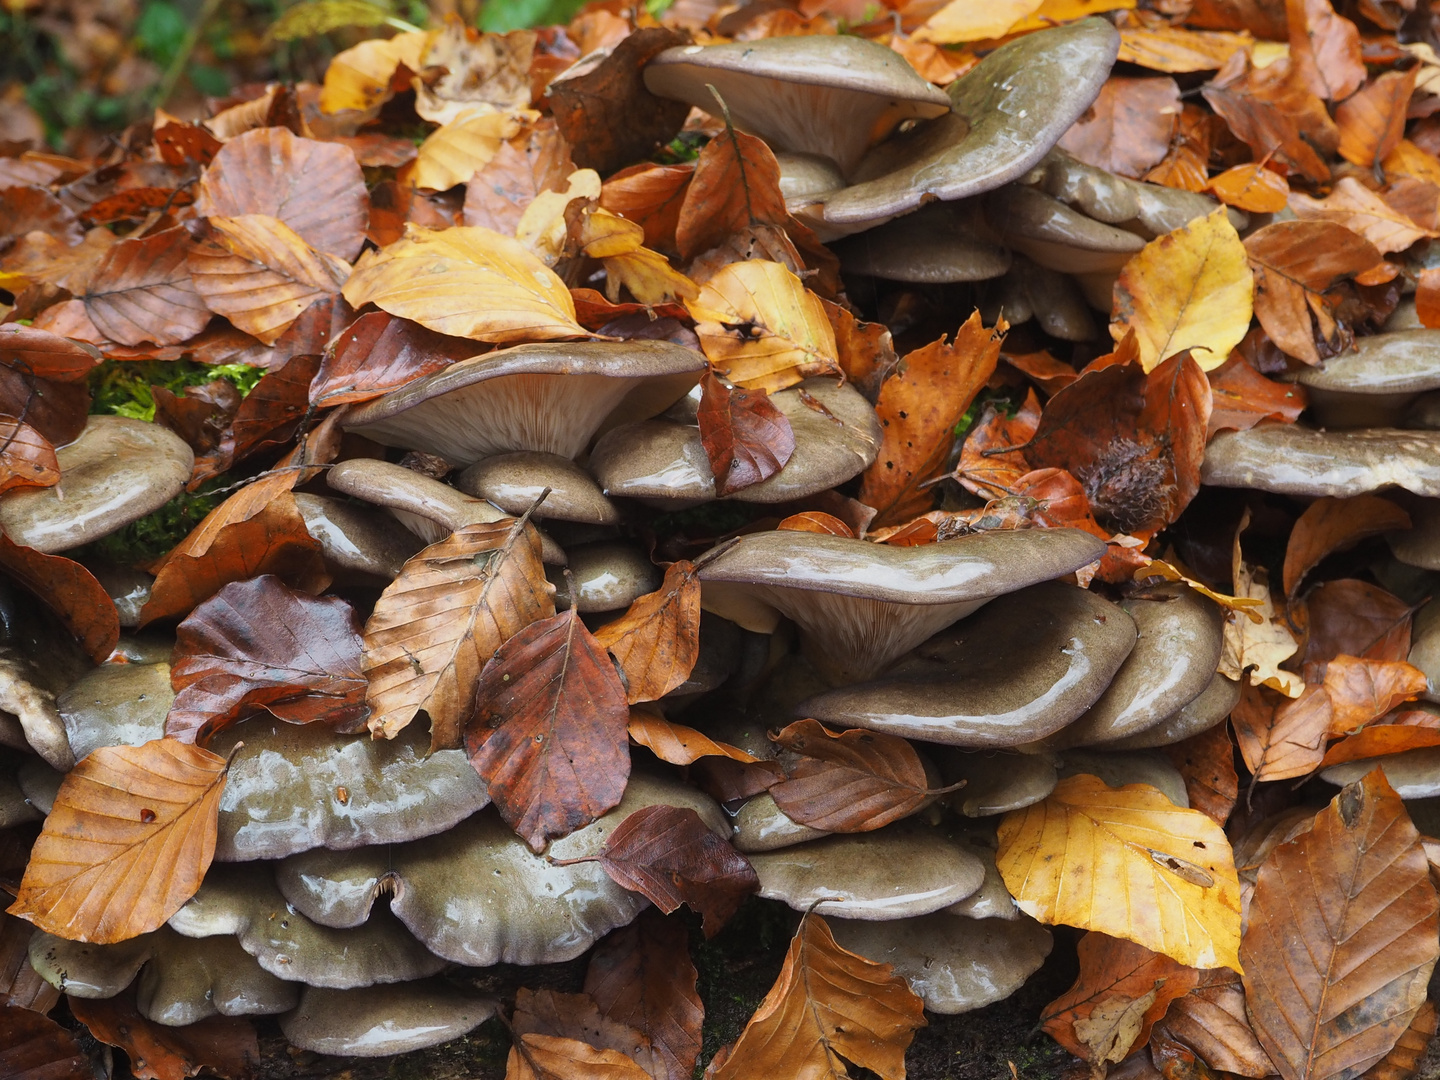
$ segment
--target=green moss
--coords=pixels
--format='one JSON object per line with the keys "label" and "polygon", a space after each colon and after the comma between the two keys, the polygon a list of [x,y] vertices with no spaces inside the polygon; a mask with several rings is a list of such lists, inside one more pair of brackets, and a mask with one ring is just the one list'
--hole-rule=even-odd
{"label": "green moss", "polygon": [[699,132],[690,131],[681,133],[654,155],[652,160],[663,165],[684,163],[696,160],[701,150],[708,141],[707,137]]}
{"label": "green moss", "polygon": [[111,414],[149,421],[154,419],[155,405],[151,387],[159,386],[177,394],[186,387],[201,385],[216,379],[224,379],[232,383],[244,398],[264,374],[262,369],[243,364],[206,365],[186,360],[174,361],[105,361],[90,372],[89,383],[92,395],[91,413]]}

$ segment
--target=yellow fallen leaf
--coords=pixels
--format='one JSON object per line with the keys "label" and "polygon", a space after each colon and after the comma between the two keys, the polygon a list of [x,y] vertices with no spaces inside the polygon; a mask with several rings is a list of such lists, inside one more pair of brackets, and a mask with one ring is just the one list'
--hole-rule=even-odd
{"label": "yellow fallen leaf", "polygon": [[1440,159],[1422,149],[1410,140],[1402,139],[1396,147],[1383,161],[1383,167],[1388,177],[1407,176],[1440,186]]}
{"label": "yellow fallen leaf", "polygon": [[355,308],[370,302],[391,314],[413,320],[440,333],[498,343],[547,340],[583,336],[587,333],[575,320],[574,301],[561,279],[516,240],[480,227],[454,227],[440,231],[411,227],[405,237],[359,260],[343,291],[347,301]]}
{"label": "yellow fallen leaf", "polygon": [[325,113],[335,113],[347,110],[366,110],[382,103],[391,96],[390,83],[400,65],[418,73],[423,66],[422,59],[428,47],[431,35],[426,32],[401,33],[393,38],[367,40],[336,55],[327,66],[319,100],[320,110]]}
{"label": "yellow fallen leaf", "polygon": [[588,213],[580,224],[577,239],[582,254],[590,258],[605,259],[623,255],[636,251],[644,245],[645,234],[643,227],[601,207],[596,207],[592,212]]}
{"label": "yellow fallen leaf", "polygon": [[1064,778],[1044,801],[1004,815],[999,826],[996,866],[1020,909],[1042,922],[1075,926],[1130,940],[1191,967],[1240,969],[1240,891],[1231,848],[1221,827],[1202,812],[1176,807],[1163,793],[1146,784],[1132,784],[1115,790],[1096,777],[1083,774]]}
{"label": "yellow fallen leaf", "polygon": [[1220,69],[1234,52],[1253,45],[1254,37],[1247,32],[1197,31],[1171,26],[1134,26],[1122,28],[1119,60],[1166,73],[1185,73]]}
{"label": "yellow fallen leaf", "polygon": [[1143,369],[1147,374],[1167,358],[1188,349],[1203,371],[1220,367],[1247,332],[1252,315],[1253,279],[1243,244],[1222,207],[1150,242],[1125,265],[1115,286],[1115,312],[1109,328],[1113,339],[1119,343],[1130,329],[1135,330]]}
{"label": "yellow fallen leaf", "polygon": [[1285,624],[1278,620],[1264,569],[1248,565],[1241,556],[1240,535],[1248,525],[1250,516],[1248,508],[1243,515],[1234,540],[1232,556],[1232,588],[1236,597],[1256,600],[1249,613],[1250,621],[1242,621],[1231,614],[1223,629],[1222,652],[1218,667],[1219,673],[1236,681],[1247,677],[1252,686],[1267,685],[1293,698],[1303,691],[1304,683],[1300,676],[1280,669],[1279,665],[1297,652],[1298,643]]}
{"label": "yellow fallen leaf", "polygon": [[760,259],[726,265],[702,286],[698,297],[686,304],[697,323],[695,329],[707,358],[734,383],[748,389],[762,388],[771,394],[818,374],[841,375],[834,332],[819,299],[805,288],[799,279],[781,264]]}
{"label": "yellow fallen leaf", "polygon": [[995,0],[991,3],[978,4],[971,0],[953,0],[927,19],[911,36],[912,40],[940,45],[953,44],[997,38],[1004,35],[1021,20],[1036,13],[1041,8],[1041,0]]}
{"label": "yellow fallen leaf", "polygon": [[523,116],[497,112],[492,109],[475,107],[463,112],[455,119],[432,132],[418,149],[409,182],[418,188],[443,191],[468,181],[478,171],[491,161],[504,141],[517,135],[521,129]]}
{"label": "yellow fallen leaf", "polygon": [[1034,12],[1011,25],[1006,34],[1011,36],[1052,27],[1108,12],[1135,9],[1138,0],[1044,0]]}
{"label": "yellow fallen leaf", "polygon": [[611,301],[615,303],[620,285],[625,286],[639,303],[650,305],[667,302],[693,300],[698,296],[700,289],[690,278],[672,268],[665,256],[643,247],[634,251],[603,260],[607,276],[607,286]]}
{"label": "yellow fallen leaf", "polygon": [[1202,583],[1187,576],[1171,564],[1162,560],[1153,559],[1135,571],[1134,578],[1140,580],[1148,577],[1159,576],[1173,582],[1182,582],[1228,610],[1245,615],[1251,622],[1260,623],[1263,619],[1256,609],[1262,606],[1263,601],[1254,597],[1238,597],[1219,593],[1210,589]]}
{"label": "yellow fallen leaf", "polygon": [[516,227],[515,238],[548,265],[554,265],[564,250],[567,236],[566,209],[575,199],[598,200],[601,188],[600,176],[593,169],[580,169],[572,172],[567,179],[567,188],[563,191],[541,191],[524,210]]}

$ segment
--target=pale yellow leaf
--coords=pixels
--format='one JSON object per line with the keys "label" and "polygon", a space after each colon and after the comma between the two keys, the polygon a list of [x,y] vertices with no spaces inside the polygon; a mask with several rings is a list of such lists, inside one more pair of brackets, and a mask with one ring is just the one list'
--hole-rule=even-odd
{"label": "pale yellow leaf", "polygon": [[326,67],[319,103],[322,112],[334,113],[346,110],[365,110],[381,104],[390,97],[390,83],[400,64],[417,73],[422,69],[422,58],[428,47],[430,34],[423,32],[409,32],[387,39],[367,40],[336,55]]}
{"label": "pale yellow leaf", "polygon": [[[1252,615],[1251,620],[1242,620],[1233,613],[1229,615],[1223,631],[1222,650],[1218,668],[1219,673],[1235,681],[1241,680],[1249,668],[1248,680],[1253,685],[1267,685],[1293,698],[1303,691],[1304,683],[1299,675],[1279,669],[1280,665],[1298,650],[1298,643],[1283,621],[1278,620],[1264,568],[1250,566],[1241,556],[1240,535],[1250,522],[1248,508],[1243,515],[1233,543],[1232,558],[1232,590],[1236,597],[1258,601],[1247,613]],[[1253,615],[1259,616],[1259,622],[1253,621]]]}
{"label": "pale yellow leaf", "polygon": [[598,173],[591,169],[577,169],[569,175],[565,191],[541,191],[522,213],[515,232],[516,239],[548,265],[553,265],[563,252],[567,236],[566,209],[573,200],[580,199],[592,201],[599,199],[601,183]]}
{"label": "pale yellow leaf", "polygon": [[973,0],[953,0],[929,18],[911,35],[913,40],[941,45],[953,44],[997,38],[1004,35],[1021,20],[1037,12],[1041,5],[1041,0],[995,0],[989,3],[977,3]]}
{"label": "pale yellow leaf", "polygon": [[1263,606],[1263,601],[1254,597],[1231,596],[1214,591],[1200,582],[1184,574],[1170,563],[1152,558],[1148,563],[1135,571],[1134,578],[1138,580],[1157,575],[1173,582],[1181,582],[1230,611],[1245,615],[1251,621],[1257,623],[1264,621],[1257,609]]}
{"label": "pale yellow leaf", "polygon": [[496,112],[492,109],[471,108],[430,134],[418,149],[410,179],[411,183],[418,188],[442,191],[466,182],[493,158],[504,141],[518,135],[522,126],[522,116]]}

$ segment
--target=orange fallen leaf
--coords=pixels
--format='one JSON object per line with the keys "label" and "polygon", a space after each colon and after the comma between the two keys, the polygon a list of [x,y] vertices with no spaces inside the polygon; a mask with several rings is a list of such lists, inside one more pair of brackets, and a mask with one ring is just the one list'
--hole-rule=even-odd
{"label": "orange fallen leaf", "polygon": [[1340,178],[1330,195],[1320,200],[1297,192],[1291,192],[1290,207],[1300,219],[1332,221],[1348,228],[1371,241],[1380,252],[1386,254],[1405,250],[1420,239],[1440,236],[1440,232],[1416,222],[1376,193],[1364,187],[1352,176]]}
{"label": "orange fallen leaf", "polygon": [[1381,497],[1367,494],[1346,498],[1322,497],[1311,503],[1296,522],[1288,540],[1283,569],[1283,585],[1287,596],[1293,598],[1307,574],[1329,554],[1348,549],[1367,537],[1394,530],[1411,528],[1410,516],[1395,503]]}
{"label": "orange fallen leaf", "polygon": [[1389,157],[1403,138],[1408,105],[1415,88],[1416,70],[1385,72],[1336,107],[1336,120],[1340,130],[1339,154],[1348,161],[1365,168],[1372,168]]}
{"label": "orange fallen leaf", "polygon": [[627,701],[631,704],[657,700],[684,683],[689,676],[699,656],[700,584],[695,575],[695,566],[687,560],[680,560],[667,567],[660,589],[636,599],[621,617],[595,630],[595,640],[613,656],[625,684]]}
{"label": "orange fallen leaf", "polygon": [[718,756],[745,763],[757,761],[754,756],[736,747],[714,740],[695,729],[671,722],[656,713],[632,707],[628,724],[628,736],[638,744],[646,747],[662,760],[678,765],[688,765],[706,756]]}
{"label": "orange fallen leaf", "polygon": [[1232,167],[1211,179],[1206,189],[1227,205],[1252,213],[1277,213],[1286,207],[1290,193],[1289,186],[1284,177],[1260,164],[1248,163]]}
{"label": "orange fallen leaf", "polygon": [[1060,146],[1080,160],[1118,175],[1139,178],[1164,158],[1170,146],[1173,118],[1179,116],[1181,105],[1179,86],[1170,78],[1132,78],[1113,76],[1102,87],[1100,94],[1081,119],[1061,137]]}
{"label": "orange fallen leaf", "polygon": [[132,989],[113,998],[96,1000],[71,996],[66,999],[75,1018],[85,1025],[96,1040],[123,1049],[138,1080],[183,1080],[204,1070],[236,1080],[249,1076],[261,1056],[253,1023],[246,1017],[214,1016],[177,1028],[148,1021],[137,1009]]}

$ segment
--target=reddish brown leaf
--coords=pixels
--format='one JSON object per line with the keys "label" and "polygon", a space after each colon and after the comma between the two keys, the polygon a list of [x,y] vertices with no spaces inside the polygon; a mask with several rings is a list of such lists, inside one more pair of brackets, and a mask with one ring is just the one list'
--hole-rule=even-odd
{"label": "reddish brown leaf", "polygon": [[60,470],[53,446],[31,426],[8,416],[0,415],[0,493],[19,487],[52,486],[60,480]]}
{"label": "reddish brown leaf", "polygon": [[38,377],[58,383],[70,383],[84,378],[103,358],[94,347],[45,330],[16,323],[0,324],[0,367],[17,374]]}
{"label": "reddish brown leaf", "polygon": [[1308,572],[1329,554],[1352,547],[1364,538],[1397,529],[1410,528],[1410,516],[1393,502],[1373,495],[1360,495],[1348,498],[1322,497],[1309,505],[1296,523],[1288,541],[1283,570],[1283,584],[1287,596],[1294,597]]}
{"label": "reddish brown leaf", "polygon": [[204,480],[220,474],[233,464],[267,447],[288,442],[307,413],[308,389],[320,365],[320,356],[300,355],[290,359],[282,366],[265,374],[239,405],[229,429],[216,450],[196,461],[190,484],[192,489]]}
{"label": "reddish brown leaf", "polygon": [[1028,390],[1025,401],[1012,417],[996,405],[988,405],[965,440],[955,478],[970,491],[985,498],[997,498],[1010,494],[1015,483],[1031,469],[1023,448],[1031,441],[1038,426],[1041,411],[1038,397],[1033,390]]}
{"label": "reddish brown leaf", "polygon": [[1380,660],[1405,660],[1410,648],[1411,607],[1399,598],[1372,584],[1352,579],[1341,579],[1321,583],[1310,590],[1291,612],[1292,619],[1303,628],[1302,670],[1307,681],[1315,682],[1323,678],[1324,668],[1331,659],[1342,654]]}
{"label": "reddish brown leaf", "polygon": [[551,837],[562,836],[594,820],[621,800],[630,768],[626,730],[629,716],[623,685],[605,652],[572,609],[529,624],[501,645],[482,670],[475,691],[474,715],[465,729],[465,749],[502,816],[534,850],[541,851]]}
{"label": "reddish brown leaf", "polygon": [[201,604],[179,625],[170,681],[177,694],[166,718],[165,735],[186,742],[203,742],[248,714],[263,708],[284,722],[299,724],[317,722],[345,731],[360,730],[369,711],[364,702],[367,684],[360,669],[361,639],[359,622],[349,604],[336,597],[314,598],[288,589],[273,575],[229,584]]}
{"label": "reddish brown leaf", "polygon": [[27,185],[0,188],[0,237],[19,237],[31,232],[43,232],[70,246],[78,245],[83,238],[84,231],[73,210],[47,189],[39,186]]}
{"label": "reddish brown leaf", "polygon": [[[28,945],[35,932],[30,924],[7,913],[0,912],[0,1007],[13,1006],[41,1013],[49,1013],[58,1002],[60,993],[37,973],[29,961]],[[0,839],[0,871],[22,871],[34,836],[11,827]],[[0,1031],[5,1030],[4,1021],[0,1019]]]}
{"label": "reddish brown leaf", "polygon": [[68,998],[73,1015],[88,1027],[97,1040],[122,1048],[129,1058],[132,1071],[139,1080],[184,1080],[205,1068],[231,1080],[240,1080],[251,1075],[261,1059],[254,1027],[245,1017],[214,1016],[184,1027],[166,1027],[147,1020],[138,1011],[131,991],[115,997],[103,1000]]}
{"label": "reddish brown leaf", "polygon": [[891,332],[883,323],[861,321],[848,309],[822,298],[822,305],[830,321],[836,341],[838,362],[847,379],[872,403],[877,399],[882,385],[899,363],[893,344]]}
{"label": "reddish brown leaf", "polygon": [[242,400],[234,384],[224,379],[217,379],[205,384],[184,388],[179,396],[164,387],[152,385],[151,392],[155,405],[155,422],[175,432],[188,444],[198,457],[214,451],[221,443]]}
{"label": "reddish brown leaf", "polygon": [[1338,105],[1335,113],[1340,132],[1339,154],[1348,161],[1365,168],[1372,168],[1387,158],[1403,138],[1407,109],[1415,87],[1417,69],[1384,73]]}
{"label": "reddish brown leaf", "polygon": [[756,225],[782,229],[790,218],[780,188],[780,169],[774,154],[762,140],[742,132],[728,132],[707,144],[697,160],[693,177],[685,191],[676,227],[676,242],[681,258],[688,260],[724,243],[728,238]]}
{"label": "reddish brown leaf", "polygon": [[1287,181],[1283,176],[1259,163],[1246,163],[1227,170],[1208,181],[1207,190],[1227,205],[1252,213],[1275,213],[1285,209],[1290,191]]}
{"label": "reddish brown leaf", "polygon": [[707,372],[702,379],[702,396],[697,416],[702,442],[715,477],[717,494],[727,496],[765,480],[779,472],[789,460],[794,450],[794,436],[787,419],[770,401],[766,391],[729,387],[712,373]]}
{"label": "reddish brown leaf", "polygon": [[1191,808],[1199,810],[1224,827],[1238,797],[1238,776],[1234,761],[1234,747],[1226,723],[1221,723],[1206,731],[1165,748],[1165,752],[1184,780]]}
{"label": "reddish brown leaf", "polygon": [[161,160],[172,166],[191,164],[207,165],[224,144],[203,126],[182,121],[157,109],[152,138]]}
{"label": "reddish brown leaf", "polygon": [[178,227],[116,242],[98,264],[83,298],[88,316],[106,337],[121,344],[136,345],[148,341],[161,345],[179,343],[199,333],[210,320],[210,312],[189,276],[188,259],[192,246],[190,235],[184,228]]}
{"label": "reddish brown leaf", "polygon": [[[1440,729],[1432,725],[1392,724],[1373,724],[1329,747],[1319,767],[1324,768],[1350,761],[1376,758],[1416,749],[1440,746]],[[1415,713],[1434,721],[1435,717],[1429,713]]]}
{"label": "reddish brown leaf", "polygon": [[1440,1024],[1440,1015],[1434,1002],[1427,1000],[1389,1054],[1363,1074],[1362,1080],[1408,1080],[1417,1073]]}
{"label": "reddish brown leaf", "polygon": [[660,589],[636,599],[622,616],[595,631],[595,641],[613,656],[625,686],[627,702],[656,701],[686,681],[699,657],[699,640],[701,588],[692,563],[681,560],[669,565]]}
{"label": "reddish brown leaf", "polygon": [[653,250],[669,253],[677,251],[676,233],[682,205],[695,170],[694,163],[667,165],[644,163],[623,169],[609,177],[602,186],[599,203],[602,208],[641,225],[645,232],[644,246]]}
{"label": "reddish brown leaf", "polygon": [[1061,138],[1060,145],[1079,160],[1116,174],[1138,179],[1165,157],[1170,145],[1173,118],[1181,111],[1179,87],[1172,78],[1131,78],[1116,76],[1106,81],[1099,96],[1077,123]]}
{"label": "reddish brown leaf", "polygon": [[9,1080],[93,1080],[94,1071],[89,1059],[80,1049],[73,1035],[65,1028],[47,1016],[16,1005],[0,1005],[0,1031],[6,1038],[0,1049],[0,1075]]}
{"label": "reddish brown leaf", "polygon": [[565,141],[552,119],[546,118],[515,138],[501,144],[494,157],[471,177],[466,186],[463,224],[485,227],[505,235],[513,235],[525,209],[542,191],[565,191],[567,178],[575,169]]}
{"label": "reddish brown leaf", "polygon": [[1286,0],[1285,5],[1291,52],[1291,62],[1298,80],[1315,96],[1335,101],[1346,99],[1360,87],[1366,77],[1358,28],[1350,20],[1337,16],[1328,0]]}
{"label": "reddish brown leaf", "polygon": [[1278,420],[1292,424],[1309,404],[1305,387],[1297,383],[1278,383],[1261,376],[1237,350],[1222,366],[1207,373],[1211,388],[1213,406],[1207,433],[1207,437],[1222,429],[1247,430],[1263,420]]}
{"label": "reddish brown leaf", "polygon": [[485,346],[473,341],[439,334],[408,320],[396,318],[384,312],[370,312],[356,320],[326,351],[308,391],[311,404],[320,407],[366,401],[483,351]]}
{"label": "reddish brown leaf", "polygon": [[507,1080],[642,1080],[653,1075],[654,1055],[644,1034],[632,1026],[604,1014],[589,993],[574,994],[520,988],[510,1026],[515,1037],[507,1064]]}
{"label": "reddish brown leaf", "polygon": [[1331,729],[1333,712],[1330,696],[1322,685],[1308,684],[1298,698],[1290,699],[1268,688],[1247,685],[1243,685],[1241,699],[1231,716],[1238,744],[1247,767],[1258,781],[1278,780],[1307,775],[1317,767],[1323,758],[1326,739]]}
{"label": "reddish brown leaf", "polygon": [[800,531],[854,538],[855,533],[845,522],[830,514],[817,511],[805,511],[785,518],[776,526],[777,530]]}
{"label": "reddish brown leaf", "polygon": [[1273,153],[1278,160],[1316,182],[1328,180],[1331,172],[1318,151],[1334,152],[1340,136],[1321,99],[1311,92],[1301,78],[1297,78],[1289,61],[1281,59],[1263,68],[1253,67],[1247,50],[1236,51],[1212,82],[1203,87],[1203,96],[1229,126],[1235,137],[1248,144],[1257,159]]}
{"label": "reddish brown leaf", "polygon": [[1406,662],[1373,660],[1339,654],[1328,663],[1324,678],[1324,686],[1331,699],[1333,713],[1330,735],[1349,733],[1388,713],[1403,701],[1412,700],[1427,691],[1427,678],[1423,672]]}
{"label": "reddish brown leaf", "polygon": [[1246,1017],[1243,988],[1239,975],[1225,968],[1200,972],[1199,984],[1188,993],[1174,1001],[1152,1033],[1152,1051],[1157,1048],[1161,1040],[1182,1046],[1188,1049],[1213,1069],[1256,1078],[1274,1075],[1276,1071],[1268,1056],[1256,1040]]}
{"label": "reddish brown leaf", "polygon": [[46,554],[15,543],[0,532],[0,568],[29,589],[57,615],[69,633],[74,636],[94,662],[103,663],[113,652],[119,638],[119,618],[113,601],[91,572],[79,563],[61,556]]}
{"label": "reddish brown leaf", "polygon": [[804,756],[789,770],[787,778],[769,789],[780,809],[795,822],[831,832],[862,832],[874,830],[917,811],[930,793],[924,767],[913,747],[903,738],[858,728],[835,734],[813,719],[794,722],[773,736],[781,746]]}

